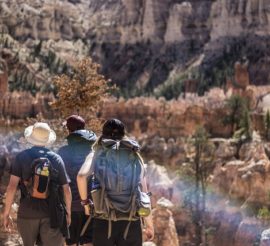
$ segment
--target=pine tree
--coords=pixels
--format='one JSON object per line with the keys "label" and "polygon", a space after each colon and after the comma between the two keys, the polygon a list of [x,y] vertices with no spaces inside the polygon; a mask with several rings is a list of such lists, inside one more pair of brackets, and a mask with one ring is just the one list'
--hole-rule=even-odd
{"label": "pine tree", "polygon": [[240,123],[240,127],[244,130],[243,131],[242,135],[244,136],[246,140],[250,140],[252,137],[252,126],[251,122],[250,115],[249,111],[246,109],[243,114],[243,116]]}
{"label": "pine tree", "polygon": [[207,180],[210,174],[213,170],[214,165],[213,161],[215,148],[213,144],[209,140],[207,131],[202,127],[198,127],[193,137],[190,142],[188,149],[191,166],[191,170],[189,172],[193,176],[195,184],[194,188],[190,191],[189,198],[189,207],[192,216],[192,220],[195,228],[195,233],[194,238],[195,240],[194,245],[198,246],[202,245],[203,242],[207,243],[207,231],[205,218],[206,202],[207,196],[206,192],[207,186]]}
{"label": "pine tree", "polygon": [[223,119],[224,126],[225,125],[230,125],[231,127],[231,135],[233,135],[235,131],[239,129],[240,127],[240,123],[243,117],[243,112],[244,112],[248,109],[246,100],[242,97],[238,95],[232,95],[226,102],[226,103],[225,107],[228,112],[227,116]]}
{"label": "pine tree", "polygon": [[4,46],[2,47],[6,48],[9,48],[9,41],[7,37],[6,37],[4,41]]}
{"label": "pine tree", "polygon": [[34,49],[33,56],[36,57],[40,54],[42,48],[42,44],[43,42],[41,39],[37,45],[36,45]]}
{"label": "pine tree", "polygon": [[61,65],[61,60],[59,57],[55,63],[54,67],[53,72],[57,74],[59,71],[59,69]]}

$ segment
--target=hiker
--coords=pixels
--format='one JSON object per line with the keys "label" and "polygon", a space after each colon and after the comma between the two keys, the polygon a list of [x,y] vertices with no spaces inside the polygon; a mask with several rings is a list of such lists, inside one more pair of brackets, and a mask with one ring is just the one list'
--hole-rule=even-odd
{"label": "hiker", "polygon": [[60,148],[58,153],[62,158],[64,162],[68,175],[71,180],[70,185],[72,194],[71,217],[71,224],[69,228],[70,232],[70,238],[65,240],[67,245],[81,245],[90,246],[92,242],[92,225],[89,225],[81,237],[80,235],[82,230],[88,218],[89,217],[85,215],[84,210],[80,202],[81,201],[78,190],[76,178],[79,171],[86,158],[91,151],[92,153],[92,146],[96,140],[96,136],[94,132],[85,130],[85,122],[83,118],[77,115],[73,115],[68,117],[64,123],[69,133],[66,139],[68,144]]}
{"label": "hiker", "polygon": [[[84,205],[86,214],[92,214],[94,218],[93,233],[93,246],[142,246],[142,220],[144,223],[146,236],[148,240],[152,240],[154,236],[153,225],[151,215],[151,206],[149,194],[147,192],[143,161],[138,152],[140,147],[137,142],[128,138],[125,133],[125,126],[119,119],[110,119],[104,123],[101,136],[94,146],[94,154],[92,153],[88,156],[77,177],[78,186],[82,201],[80,202]],[[87,178],[92,174],[91,192],[93,203],[87,198]]]}
{"label": "hiker", "polygon": [[[6,193],[6,199],[3,217],[3,223],[5,230],[10,231],[12,223],[11,217],[9,215],[18,185],[21,191],[21,197],[18,212],[18,217],[17,222],[18,230],[22,238],[24,246],[44,245],[49,246],[60,246],[64,245],[64,235],[71,220],[71,193],[69,185],[69,180],[65,170],[64,164],[61,157],[46,147],[52,144],[56,139],[56,133],[51,129],[47,123],[38,122],[26,128],[24,132],[24,136],[27,142],[34,146],[19,153],[11,167],[10,178]],[[61,194],[65,197],[62,199]]]}

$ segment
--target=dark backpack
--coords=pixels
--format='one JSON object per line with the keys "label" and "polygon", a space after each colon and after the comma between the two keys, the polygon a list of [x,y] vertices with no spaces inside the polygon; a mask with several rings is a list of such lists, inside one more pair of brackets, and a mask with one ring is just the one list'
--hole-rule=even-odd
{"label": "dark backpack", "polygon": [[49,195],[49,185],[51,178],[52,169],[53,169],[52,165],[49,159],[45,157],[38,157],[32,161],[31,168],[31,176],[28,180],[24,180],[23,182],[26,188],[28,196],[39,199],[47,199]]}

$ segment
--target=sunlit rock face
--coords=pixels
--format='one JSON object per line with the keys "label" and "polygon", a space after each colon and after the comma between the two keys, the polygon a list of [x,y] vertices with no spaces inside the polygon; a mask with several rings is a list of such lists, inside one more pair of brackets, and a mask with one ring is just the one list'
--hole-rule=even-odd
{"label": "sunlit rock face", "polygon": [[259,142],[250,142],[252,143],[247,143],[242,146],[239,151],[239,159],[237,159],[226,161],[217,161],[216,167],[214,171],[214,175],[213,182],[217,188],[221,191],[229,194],[232,200],[238,200],[242,201],[243,209],[249,206],[254,206],[258,209],[261,204],[268,204],[269,200],[268,194],[269,178],[270,173],[269,170],[269,160],[266,154],[264,144]]}
{"label": "sunlit rock face", "polygon": [[165,199],[172,200],[172,198],[176,190],[174,186],[174,180],[171,179],[167,170],[165,166],[157,165],[153,160],[148,162],[146,169],[146,173],[147,183],[148,187],[152,194],[151,199],[152,206],[155,207],[157,206],[157,201],[162,197]]}
{"label": "sunlit rock face", "polygon": [[[235,143],[227,141],[219,144],[216,151],[216,166],[213,173],[212,184],[218,195],[221,197],[220,202],[215,203],[211,218],[211,223],[216,229],[214,236],[214,242],[219,240],[219,246],[232,245],[236,246],[245,245],[259,245],[262,231],[268,228],[269,221],[258,220],[258,211],[264,206],[268,206],[269,202],[269,177],[270,173],[269,166],[268,147],[259,140],[254,141],[242,144],[237,149]],[[224,198],[224,204],[219,204]],[[262,243],[266,240],[265,238]]]}
{"label": "sunlit rock face", "polygon": [[[135,94],[136,90],[151,91],[175,72],[182,73],[188,67],[195,65],[206,71],[210,70],[218,62],[223,60],[225,54],[235,54],[232,58],[233,62],[244,57],[249,60],[250,82],[254,84],[266,84],[269,77],[269,60],[270,52],[268,48],[269,38],[269,2],[265,0],[235,0],[226,1],[222,0],[212,1],[206,0],[198,1],[190,0],[184,1],[174,0],[170,1],[156,0],[114,0],[110,1],[96,0],[63,0],[59,1],[49,0],[28,0],[19,5],[16,1],[3,0],[0,6],[3,29],[8,31],[12,37],[21,42],[31,39],[42,40],[46,43],[49,39],[64,45],[63,40],[71,42],[81,40],[87,48],[83,50],[85,55],[91,54],[97,61],[101,63],[103,72],[119,85],[131,89]],[[75,45],[69,44],[75,49]],[[236,55],[233,47],[236,47]]]}
{"label": "sunlit rock face", "polygon": [[1,5],[1,9],[4,21],[3,22],[12,36],[18,40],[26,40],[29,38],[45,40],[51,39],[55,40],[64,39],[70,40],[78,38],[83,38],[83,28],[80,22],[82,17],[80,10],[72,4],[65,1],[47,1],[29,0],[20,3],[13,1],[2,1]]}
{"label": "sunlit rock face", "polygon": [[[162,83],[174,69],[179,69],[199,54],[205,54],[201,64],[205,67],[209,67],[222,56],[223,51],[230,48],[234,42],[246,42],[247,50],[243,54],[239,54],[239,58],[245,55],[249,59],[251,54],[255,53],[255,46],[261,54],[257,62],[250,61],[251,78],[253,83],[266,83],[265,78],[267,73],[256,78],[255,73],[258,69],[258,61],[261,66],[269,54],[263,54],[261,50],[267,50],[265,37],[269,36],[269,2],[264,0],[196,1],[178,1],[144,0],[138,1],[134,0],[124,1],[119,0],[110,2],[100,1],[91,1],[90,8],[93,12],[93,21],[87,37],[94,37],[91,50],[103,64],[104,71],[120,84],[128,82],[136,84],[137,88],[150,88]],[[265,72],[265,68],[260,68]]]}
{"label": "sunlit rock face", "polygon": [[6,93],[0,100],[0,117],[9,117],[13,119],[24,119],[28,117],[33,117],[40,113],[46,117],[51,118],[55,116],[51,110],[49,104],[54,98],[52,94],[38,94],[34,97],[28,92],[14,92],[10,93]]}
{"label": "sunlit rock face", "polygon": [[[204,125],[209,131],[212,136],[230,136],[230,130],[229,126],[225,126],[219,121],[216,120],[224,118],[224,99],[226,98],[223,91],[219,89],[214,89],[203,97],[198,97],[194,95],[190,95],[185,98],[181,98],[168,102],[163,99],[157,100],[153,98],[136,98],[128,100],[110,101],[104,103],[101,113],[103,118],[118,117],[124,121],[130,131],[134,131],[136,137],[139,137],[146,133],[149,136],[161,136],[167,139],[171,138],[171,136],[182,137],[187,136],[194,133],[198,125]],[[153,154],[158,151],[154,150]],[[171,155],[168,151],[166,154]]]}
{"label": "sunlit rock face", "polygon": [[254,32],[259,35],[263,35],[264,34],[269,35],[270,30],[268,26],[269,22],[269,2],[264,0],[230,0],[226,1],[220,0],[212,4],[212,8],[211,15],[213,19],[213,23],[211,35],[211,39],[216,39],[223,36],[238,36],[242,33]]}
{"label": "sunlit rock face", "polygon": [[1,59],[0,62],[0,94],[3,96],[8,90],[8,70],[6,62],[4,59]]}

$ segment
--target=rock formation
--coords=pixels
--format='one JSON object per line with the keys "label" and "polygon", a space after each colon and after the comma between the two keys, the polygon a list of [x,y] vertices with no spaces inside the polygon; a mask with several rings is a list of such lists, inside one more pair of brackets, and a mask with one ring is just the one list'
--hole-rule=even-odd
{"label": "rock formation", "polygon": [[52,118],[53,114],[54,115],[49,106],[49,103],[52,99],[52,95],[45,94],[43,95],[39,94],[35,97],[34,97],[28,92],[14,92],[12,93],[7,93],[1,98],[0,99],[0,113],[1,117],[16,119],[24,119],[28,117],[33,117],[37,115],[38,113],[42,113],[45,117]]}
{"label": "rock formation", "polygon": [[[229,98],[221,89],[215,88],[208,93],[201,97],[196,96],[191,94],[177,100],[167,101],[162,98],[158,99],[141,97],[127,100],[121,99],[110,99],[105,102],[98,113],[101,118],[106,118],[117,117],[124,121],[128,127],[128,131],[136,137],[141,138],[146,135],[150,137],[151,141],[147,141],[145,148],[151,149],[152,157],[158,156],[159,160],[173,159],[176,152],[181,152],[175,141],[171,137],[175,139],[192,135],[199,125],[204,126],[208,131],[212,137],[229,137],[231,133],[230,125],[226,126],[222,123],[226,115],[225,104],[225,100]],[[14,92],[12,93],[6,93],[0,100],[0,114],[5,117],[16,118],[23,118],[35,115],[40,112],[45,116],[51,118],[55,114],[50,109],[49,102],[53,100],[53,94],[44,93],[37,93],[35,97],[29,93],[23,92]],[[254,130],[264,135],[264,116],[263,112],[269,108],[267,101],[267,97],[263,97],[267,91],[270,91],[270,86],[261,87],[249,86],[243,93],[249,100],[254,110],[251,116]],[[180,154],[174,161],[174,165],[181,159]],[[162,151],[158,151],[159,145]],[[253,92],[248,95],[248,91]]]}
{"label": "rock formation", "polygon": [[6,62],[4,59],[0,59],[0,95],[3,96],[8,90],[8,70]]}
{"label": "rock formation", "polygon": [[173,180],[169,177],[168,173],[165,167],[160,165],[156,165],[154,161],[150,161],[146,169],[146,174],[148,183],[148,187],[152,194],[151,201],[153,206],[155,207],[159,198],[163,197],[172,200],[174,188]]}
{"label": "rock formation", "polygon": [[[263,37],[269,35],[268,22],[268,4],[261,0],[235,0],[225,1],[219,0],[214,2],[204,1],[187,1],[183,2],[175,1],[168,2],[158,1],[130,1],[126,3],[119,1],[107,3],[101,2],[92,4],[91,9],[97,20],[106,23],[95,29],[96,25],[93,21],[91,31],[87,34],[95,38],[94,44],[91,49],[103,65],[104,72],[112,77],[114,81],[123,84],[129,74],[130,81],[138,86],[137,82],[143,73],[147,72],[150,76],[144,77],[145,81],[141,83],[147,88],[155,86],[165,80],[173,70],[178,68],[180,64],[193,64],[195,54],[204,54],[205,58],[200,62],[211,70],[212,62],[222,60],[223,53],[229,52],[233,45],[230,40],[241,43],[242,38],[247,44],[242,46],[248,51],[244,54],[238,49],[234,59],[239,59],[243,55],[253,54],[257,45],[251,46],[254,38],[253,33]],[[253,83],[263,83],[261,77],[254,77],[254,72],[258,69],[253,59],[250,63],[250,68]],[[261,59],[266,58],[270,54],[263,54],[260,49]],[[263,44],[262,40],[256,42]],[[115,66],[120,69],[115,71]]]}
{"label": "rock formation", "polygon": [[263,228],[258,220],[254,219],[247,218],[249,219],[245,219],[240,223],[235,236],[235,246],[241,246],[243,245],[248,246],[252,246],[257,243],[258,245],[260,239]]}
{"label": "rock formation", "polygon": [[270,229],[268,229],[264,231],[263,232],[261,236],[260,246],[266,246],[270,245]]}
{"label": "rock formation", "polygon": [[246,62],[243,64],[238,61],[234,63],[234,76],[233,80],[229,79],[228,78],[226,88],[228,92],[234,95],[238,95],[243,96],[243,94],[246,90],[249,85],[250,85],[250,81],[248,69],[248,62]]}
{"label": "rock formation", "polygon": [[234,67],[235,71],[235,79],[236,87],[240,87],[241,89],[245,90],[246,88],[250,83],[249,74],[247,68],[248,70],[248,63],[241,64],[240,62],[236,62]]}
{"label": "rock formation", "polygon": [[[260,204],[267,204],[269,199],[268,196],[268,190],[264,187],[268,187],[269,166],[270,162],[266,154],[264,145],[261,143],[252,142],[254,143],[248,143],[243,145],[239,151],[239,161],[234,154],[228,161],[224,163],[224,158],[221,163],[217,162],[215,171],[214,172],[214,181],[215,185],[221,189],[220,191],[230,194],[231,199],[240,200],[242,201],[243,207],[252,206],[260,206]],[[249,213],[251,211],[244,211],[245,212]]]}
{"label": "rock formation", "polygon": [[[225,101],[231,95],[225,95],[222,89],[214,88],[208,93],[201,97],[190,94],[183,98],[180,97],[178,100],[166,101],[162,99],[157,100],[153,98],[135,98],[127,100],[122,99],[118,100],[110,100],[104,103],[101,112],[101,117],[106,118],[117,117],[123,120],[127,125],[129,131],[133,133],[136,137],[140,137],[145,134],[149,136],[156,136],[165,138],[166,141],[173,136],[179,138],[192,135],[199,125],[204,126],[209,132],[212,137],[229,137],[231,133],[230,125],[224,126],[223,121],[226,115]],[[266,92],[270,90],[270,86],[259,87],[251,86],[247,86],[246,90],[241,94],[249,100],[251,109],[253,109],[252,116],[252,120],[254,129],[262,134],[264,133],[264,118],[262,112],[268,108],[270,104],[266,102],[261,103],[261,98]],[[157,139],[161,143],[148,143],[148,145],[164,145],[164,140]],[[161,152],[153,148],[152,154],[155,155],[155,152],[162,159]],[[169,155],[169,151],[162,157]]]}
{"label": "rock formation", "polygon": [[153,220],[155,228],[155,237],[154,241],[156,245],[161,246],[179,246],[178,238],[172,213],[169,209],[173,206],[171,202],[163,198],[161,198],[157,203],[157,207],[153,210],[152,215],[153,213]]}
{"label": "rock formation", "polygon": [[[267,45],[269,41],[269,7],[267,1],[261,0],[252,0],[182,1],[174,0],[167,2],[160,0],[131,0],[127,1],[119,0],[112,1],[64,0],[60,1],[48,0],[42,1],[38,0],[16,1],[3,0],[0,5],[2,20],[1,29],[6,31],[16,41],[14,45],[21,50],[25,49],[33,40],[42,41],[45,47],[50,47],[56,54],[67,62],[73,61],[79,56],[91,55],[102,64],[102,71],[116,83],[122,87],[150,91],[174,75],[184,75],[196,66],[201,74],[209,75],[209,83],[216,84],[214,72],[221,73],[231,68],[235,62],[244,57],[250,58],[249,63],[250,81],[255,84],[266,84],[269,77],[268,67],[270,54]],[[188,85],[189,90],[194,91],[194,85]],[[64,52],[67,48],[71,52]]]}

